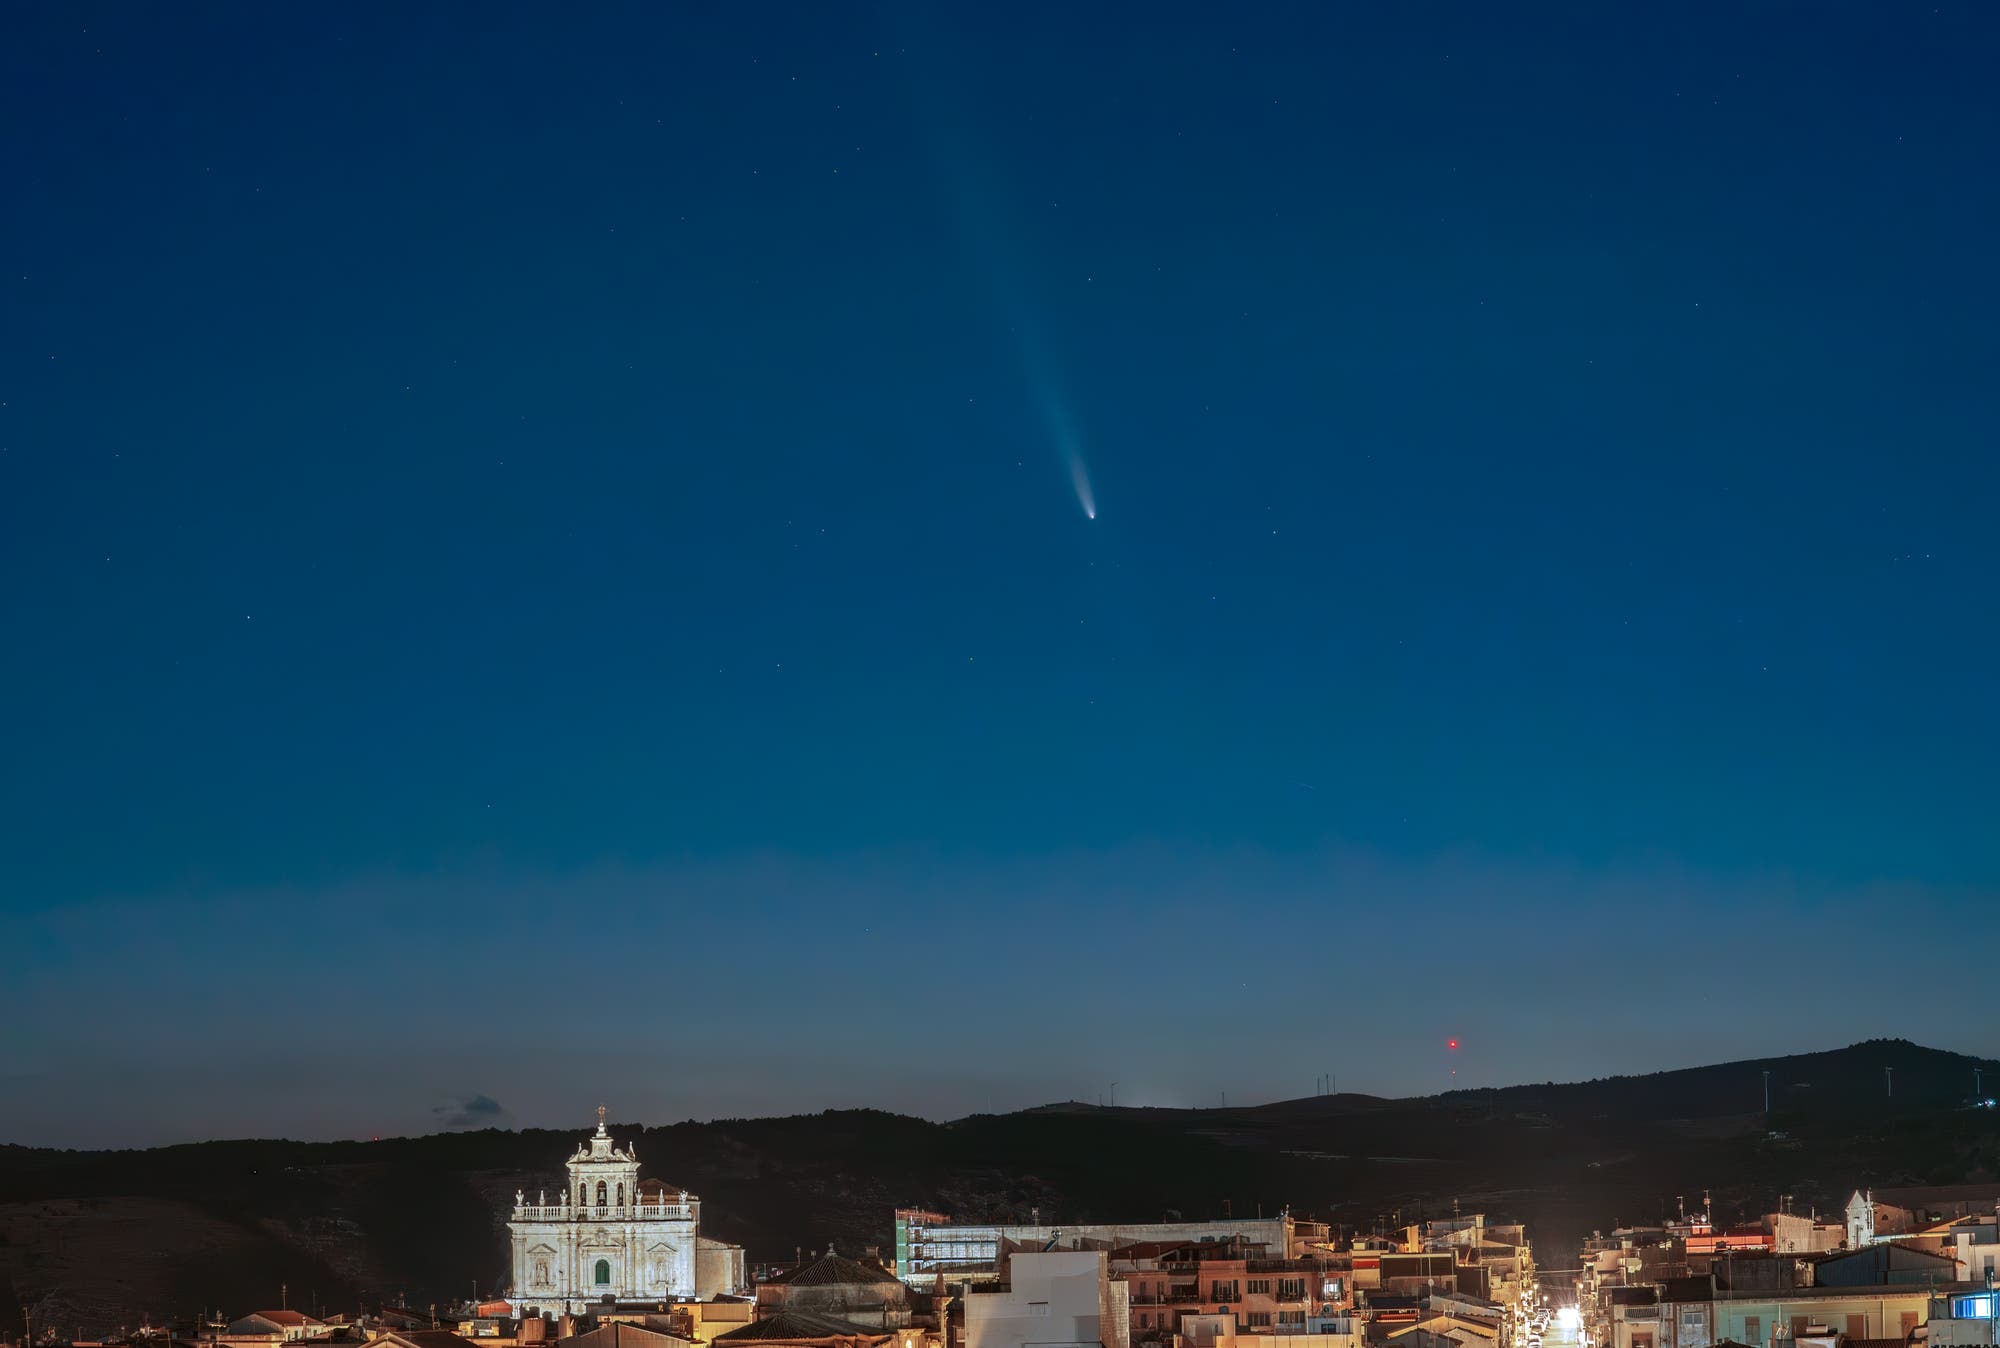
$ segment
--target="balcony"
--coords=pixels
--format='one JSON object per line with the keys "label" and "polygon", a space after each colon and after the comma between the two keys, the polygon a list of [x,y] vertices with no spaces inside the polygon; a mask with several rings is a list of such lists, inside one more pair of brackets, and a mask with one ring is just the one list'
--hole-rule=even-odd
{"label": "balcony", "polygon": [[517,1205],[513,1211],[513,1219],[519,1221],[565,1222],[570,1221],[687,1220],[694,1219],[694,1205],[670,1204],[654,1204],[586,1206],[551,1205]]}

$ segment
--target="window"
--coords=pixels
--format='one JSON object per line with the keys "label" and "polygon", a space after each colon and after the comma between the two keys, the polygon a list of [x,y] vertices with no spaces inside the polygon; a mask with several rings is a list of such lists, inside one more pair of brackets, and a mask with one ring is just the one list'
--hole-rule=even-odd
{"label": "window", "polygon": [[1302,1325],[1305,1321],[1305,1312],[1301,1310],[1279,1311],[1277,1319],[1280,1324],[1289,1324]]}
{"label": "window", "polygon": [[588,1206],[588,1189],[586,1183],[580,1182],[578,1188],[576,1199],[578,1206]]}
{"label": "window", "polygon": [[599,1286],[609,1286],[611,1279],[611,1269],[608,1260],[601,1259],[596,1262],[595,1269],[595,1283]]}
{"label": "window", "polygon": [[617,1205],[621,1208],[625,1206],[625,1185],[621,1182],[617,1185],[616,1194]]}
{"label": "window", "polygon": [[605,1182],[599,1181],[596,1187],[596,1201],[599,1208],[607,1207],[607,1186]]}
{"label": "window", "polygon": [[1268,1295],[1270,1291],[1270,1279],[1251,1279],[1246,1282],[1246,1293],[1250,1295]]}
{"label": "window", "polygon": [[1039,1302],[1029,1302],[1028,1307],[1028,1316],[1038,1318],[1046,1318],[1049,1314],[1049,1303],[1045,1301]]}
{"label": "window", "polygon": [[1746,1316],[1744,1323],[1744,1334],[1745,1342],[1751,1345],[1760,1345],[1762,1325],[1761,1318],[1757,1316]]}
{"label": "window", "polygon": [[1306,1299],[1305,1283],[1303,1279],[1280,1279],[1278,1285],[1278,1295],[1281,1300],[1293,1301]]}
{"label": "window", "polygon": [[1271,1323],[1271,1316],[1269,1312],[1248,1312],[1245,1317],[1246,1323],[1251,1327],[1269,1327]]}
{"label": "window", "polygon": [[1150,1314],[1142,1312],[1138,1318],[1140,1328],[1144,1329],[1150,1327]]}

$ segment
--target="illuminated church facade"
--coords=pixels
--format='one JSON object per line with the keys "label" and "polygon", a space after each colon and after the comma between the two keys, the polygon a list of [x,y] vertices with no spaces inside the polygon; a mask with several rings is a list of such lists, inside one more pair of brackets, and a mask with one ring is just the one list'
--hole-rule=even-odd
{"label": "illuminated church facade", "polygon": [[748,1287],[742,1247],[700,1236],[700,1200],[689,1192],[640,1176],[635,1143],[619,1149],[607,1131],[601,1106],[598,1128],[567,1162],[568,1184],[555,1203],[543,1191],[531,1205],[519,1190],[509,1225],[513,1278],[507,1299],[516,1314],[575,1313],[608,1304],[669,1302],[745,1292]]}

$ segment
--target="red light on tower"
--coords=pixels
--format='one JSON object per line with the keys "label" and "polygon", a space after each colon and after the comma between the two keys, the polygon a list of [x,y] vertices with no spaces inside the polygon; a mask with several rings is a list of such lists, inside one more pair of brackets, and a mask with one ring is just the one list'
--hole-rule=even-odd
{"label": "red light on tower", "polygon": [[1448,1040],[1447,1048],[1451,1050],[1456,1050],[1459,1046],[1459,1042],[1456,1038]]}

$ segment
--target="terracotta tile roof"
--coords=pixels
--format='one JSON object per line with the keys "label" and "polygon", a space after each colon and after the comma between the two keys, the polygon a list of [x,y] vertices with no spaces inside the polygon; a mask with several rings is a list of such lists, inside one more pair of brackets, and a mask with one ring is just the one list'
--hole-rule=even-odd
{"label": "terracotta tile roof", "polygon": [[2000,1201],[2000,1185],[1984,1184],[1876,1188],[1872,1192],[1873,1202],[1913,1210],[1921,1210],[1949,1206],[1990,1205]]}
{"label": "terracotta tile roof", "polygon": [[880,1266],[870,1265],[836,1254],[825,1254],[818,1259],[785,1273],[763,1280],[767,1283],[800,1287],[843,1285],[902,1284],[896,1276]]}
{"label": "terracotta tile roof", "polygon": [[715,1336],[713,1342],[734,1344],[761,1341],[811,1341],[836,1338],[886,1339],[892,1336],[884,1331],[868,1329],[834,1317],[803,1311],[785,1311]]}
{"label": "terracotta tile roof", "polygon": [[410,1348],[474,1348],[473,1341],[465,1338],[452,1331],[439,1329],[395,1330],[377,1342],[389,1341],[406,1345]]}
{"label": "terracotta tile roof", "polygon": [[1110,1259],[1157,1259],[1167,1253],[1187,1248],[1189,1241],[1144,1241],[1117,1247],[1107,1252]]}
{"label": "terracotta tile roof", "polygon": [[694,1341],[684,1337],[645,1327],[614,1321],[588,1332],[557,1341],[572,1348],[683,1348]]}

